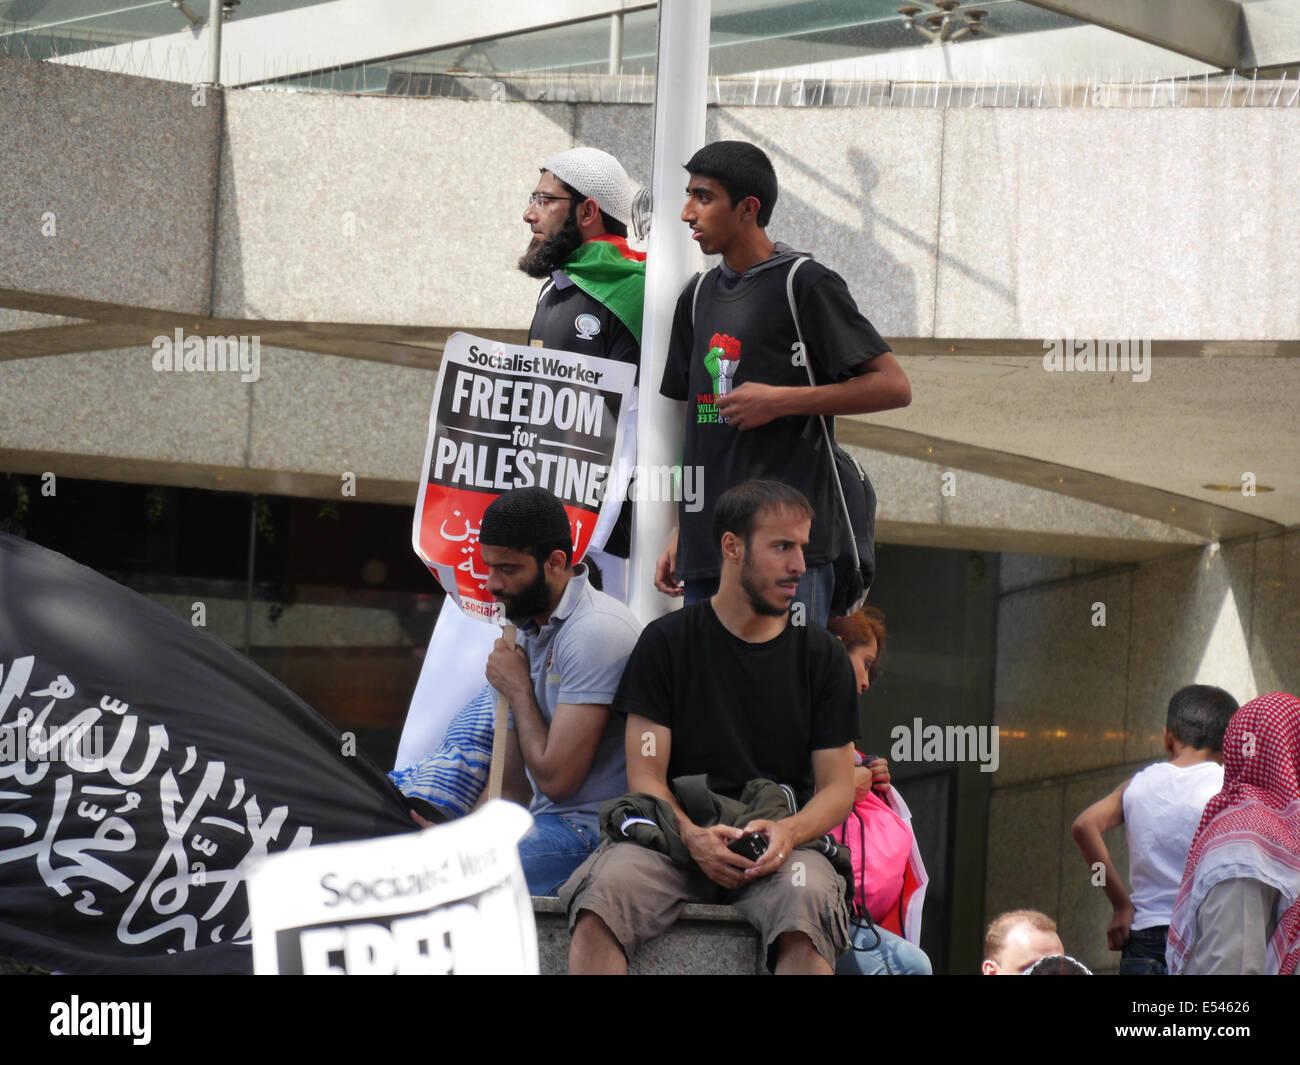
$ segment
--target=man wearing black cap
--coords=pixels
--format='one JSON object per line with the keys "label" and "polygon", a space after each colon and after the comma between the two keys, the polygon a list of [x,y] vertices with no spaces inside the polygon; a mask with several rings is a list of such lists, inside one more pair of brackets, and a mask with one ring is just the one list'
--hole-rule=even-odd
{"label": "man wearing black cap", "polygon": [[480,538],[481,554],[490,574],[486,587],[518,627],[518,647],[511,649],[499,638],[487,662],[488,681],[508,698],[512,710],[502,796],[528,805],[536,824],[518,845],[531,894],[552,895],[599,841],[598,808],[603,801],[626,793],[623,721],[612,721],[608,710],[641,627],[623,604],[590,586],[585,566],[572,564],[572,531],[564,508],[553,494],[543,488],[520,488],[502,494],[484,513]]}

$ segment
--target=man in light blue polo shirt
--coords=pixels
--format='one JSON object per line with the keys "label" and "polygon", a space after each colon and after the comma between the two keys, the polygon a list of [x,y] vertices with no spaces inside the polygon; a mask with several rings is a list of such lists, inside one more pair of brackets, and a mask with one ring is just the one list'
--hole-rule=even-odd
{"label": "man in light blue polo shirt", "polygon": [[623,720],[611,720],[609,707],[641,627],[623,603],[589,586],[585,566],[572,564],[572,532],[562,504],[543,488],[521,488],[504,493],[483,513],[479,547],[490,574],[486,587],[518,627],[518,645],[513,651],[499,638],[487,662],[487,680],[510,700],[511,711],[502,796],[528,805],[536,824],[518,845],[531,894],[551,896],[599,843],[598,808],[603,801],[627,793]]}

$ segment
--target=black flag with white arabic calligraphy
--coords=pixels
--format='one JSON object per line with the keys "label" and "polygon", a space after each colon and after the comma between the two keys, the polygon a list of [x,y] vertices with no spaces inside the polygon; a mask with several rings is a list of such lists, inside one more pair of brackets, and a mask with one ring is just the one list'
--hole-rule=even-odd
{"label": "black flag with white arabic calligraphy", "polygon": [[402,797],[381,771],[314,710],[238,652],[151,601],[55,552],[0,533],[0,953],[49,969],[75,973],[252,972],[245,870],[258,856],[304,846],[415,831]]}

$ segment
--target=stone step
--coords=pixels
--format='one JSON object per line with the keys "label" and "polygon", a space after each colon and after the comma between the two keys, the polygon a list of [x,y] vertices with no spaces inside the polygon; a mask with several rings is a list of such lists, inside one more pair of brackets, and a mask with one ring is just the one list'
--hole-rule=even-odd
{"label": "stone step", "polygon": [[[747,923],[734,907],[723,905],[687,904],[678,920],[665,935],[641,948],[628,969],[632,975],[753,975],[765,972],[764,957],[757,930]],[[532,900],[539,943],[539,967],[542,975],[557,975],[566,973],[569,942],[567,918],[557,898],[535,896]]]}

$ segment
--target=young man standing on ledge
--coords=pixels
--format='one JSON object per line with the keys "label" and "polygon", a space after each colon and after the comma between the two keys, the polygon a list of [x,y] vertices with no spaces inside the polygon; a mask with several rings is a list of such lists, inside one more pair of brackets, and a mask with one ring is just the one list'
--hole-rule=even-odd
{"label": "young man standing on ledge", "polygon": [[[669,929],[687,902],[731,902],[761,934],[771,969],[780,973],[831,973],[837,956],[850,945],[844,881],[815,843],[846,818],[853,804],[853,740],[858,729],[853,667],[841,643],[821,626],[792,624],[789,609],[802,574],[813,510],[800,492],[780,482],[752,480],[721,495],[713,517],[714,541],[721,549],[720,588],[713,597],[656,620],[641,633],[610,709],[625,715],[628,791],[663,801],[676,823],[662,825],[681,839],[690,855],[683,863],[635,841],[604,841],[559,891],[573,933],[568,964],[571,973],[623,973],[639,946]],[[715,794],[736,800],[751,780],[764,779],[782,785],[790,800],[788,816],[738,825],[697,825],[688,818],[670,784],[702,773]],[[728,845],[753,832],[762,836],[765,848],[756,861],[731,851]]]}
{"label": "young man standing on ledge", "polygon": [[[681,215],[704,254],[722,256],[721,264],[684,288],[676,308],[661,395],[686,402],[684,465],[703,470],[704,505],[695,512],[679,507],[679,527],[657,564],[655,583],[658,590],[691,603],[714,593],[719,573],[707,520],[721,491],[750,478],[775,478],[795,485],[817,511],[805,557],[808,568],[797,597],[815,622],[827,623],[843,516],[835,484],[836,472],[816,417],[876,412],[907,406],[912,396],[906,375],[873,326],[859,311],[841,276],[816,262],[802,261],[793,277],[793,294],[806,351],[800,346],[787,295],[787,276],[804,254],[769,239],[765,231],[777,199],[777,179],[767,154],[747,142],[725,141],[705,145],[688,163],[688,199]],[[808,365],[818,385],[809,386]]]}

